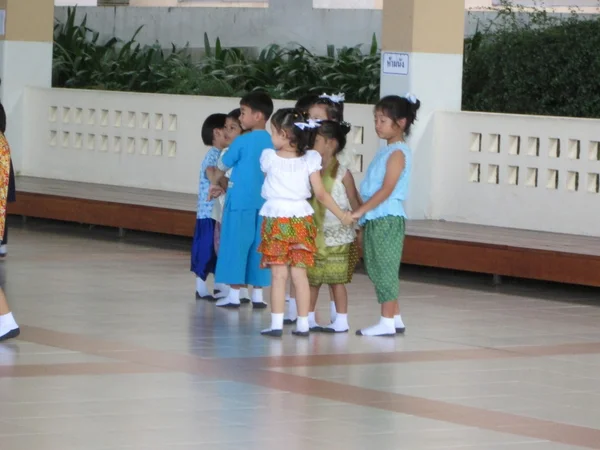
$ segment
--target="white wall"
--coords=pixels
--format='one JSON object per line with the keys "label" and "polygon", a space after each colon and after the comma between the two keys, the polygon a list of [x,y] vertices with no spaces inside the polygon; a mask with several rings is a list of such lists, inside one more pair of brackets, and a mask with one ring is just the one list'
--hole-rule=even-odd
{"label": "white wall", "polygon": [[[201,140],[200,130],[205,117],[216,112],[228,112],[237,107],[239,99],[229,98],[144,94],[66,89],[27,89],[24,115],[28,125],[22,159],[21,174],[65,180],[192,193],[197,191],[198,169],[206,150]],[[348,147],[364,155],[364,168],[369,163],[378,143],[372,124],[372,107],[368,105],[349,105],[345,109],[345,118],[356,126],[349,138]],[[356,158],[356,175],[359,182],[362,178],[360,161]],[[293,102],[277,101],[275,107],[293,106]]]}
{"label": "white wall", "polygon": [[[428,166],[414,174],[410,198],[413,210],[429,212],[423,218],[496,226],[595,236],[600,236],[600,120],[473,113],[451,113],[438,111],[427,121],[424,117],[418,125],[430,135],[414,148],[415,166]],[[190,193],[196,193],[198,169],[206,150],[200,139],[200,127],[206,116],[214,112],[227,112],[237,106],[237,99],[57,89],[27,88],[25,99],[25,128],[22,175]],[[358,183],[380,144],[373,130],[371,105],[348,105],[345,110],[347,119],[355,127],[348,144],[359,155],[354,173]],[[289,106],[290,102],[277,101],[276,107]],[[415,194],[428,189],[430,196],[420,196]]]}

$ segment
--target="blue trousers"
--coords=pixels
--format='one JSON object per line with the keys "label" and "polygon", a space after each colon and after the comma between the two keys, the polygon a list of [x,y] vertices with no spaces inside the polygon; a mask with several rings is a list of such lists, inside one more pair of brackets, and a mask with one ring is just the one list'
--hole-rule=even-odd
{"label": "blue trousers", "polygon": [[271,285],[271,269],[260,269],[261,255],[258,251],[258,247],[261,241],[261,234],[262,218],[259,214],[259,210],[231,210],[226,203],[223,215],[220,244],[215,276],[216,282],[232,285],[249,285],[259,287],[266,287]]}
{"label": "blue trousers", "polygon": [[210,218],[197,219],[195,229],[192,246],[191,257],[191,270],[198,277],[205,281],[208,275],[215,272],[217,257],[214,246],[214,238],[215,220]]}

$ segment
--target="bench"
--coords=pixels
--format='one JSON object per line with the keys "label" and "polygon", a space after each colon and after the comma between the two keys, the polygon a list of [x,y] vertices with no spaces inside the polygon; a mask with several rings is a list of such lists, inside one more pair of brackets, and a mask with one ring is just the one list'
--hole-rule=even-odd
{"label": "bench", "polygon": [[[408,221],[403,263],[407,264],[472,272],[592,286],[600,286],[600,238],[428,220]],[[153,190],[29,177],[17,177],[17,202],[9,205],[8,211],[10,215],[56,220],[189,237],[193,235],[195,220],[196,195]]]}

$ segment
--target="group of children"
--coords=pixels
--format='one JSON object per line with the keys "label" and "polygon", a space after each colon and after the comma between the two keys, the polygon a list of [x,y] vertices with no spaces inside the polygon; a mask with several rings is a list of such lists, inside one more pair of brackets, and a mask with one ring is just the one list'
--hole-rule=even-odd
{"label": "group of children", "polygon": [[[282,337],[284,324],[296,324],[293,335],[308,336],[310,332],[343,333],[349,331],[347,286],[351,281],[361,249],[369,277],[375,286],[378,301],[381,305],[381,318],[377,324],[357,331],[357,335],[390,336],[405,332],[398,305],[399,283],[398,277],[404,237],[405,213],[403,206],[410,180],[412,155],[405,142],[421,104],[413,95],[384,97],[375,107],[375,128],[378,136],[388,143],[375,155],[358,192],[344,151],[350,126],[343,119],[344,96],[340,95],[307,96],[299,100],[295,108],[284,108],[273,113],[273,102],[266,93],[252,92],[241,99],[240,108],[228,114],[213,114],[206,119],[202,129],[203,142],[210,148],[202,163],[196,228],[192,252],[192,270],[197,276],[196,297],[215,300],[218,307],[235,308],[246,302],[261,310],[267,306],[263,299],[263,287],[271,286],[271,326],[260,333],[269,336]],[[330,287],[332,322],[325,326],[317,325],[315,311],[320,287],[325,284]],[[211,295],[206,283],[208,273],[215,273],[215,289]],[[290,294],[286,296],[288,277],[292,280]],[[265,131],[270,119],[270,133]]]}

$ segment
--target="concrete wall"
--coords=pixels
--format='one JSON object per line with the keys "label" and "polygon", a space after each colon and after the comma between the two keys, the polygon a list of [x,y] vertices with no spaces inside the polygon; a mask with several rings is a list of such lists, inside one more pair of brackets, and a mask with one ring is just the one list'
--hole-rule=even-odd
{"label": "concrete wall", "polygon": [[[78,7],[78,18],[88,15],[88,26],[101,33],[101,39],[108,39],[114,36],[128,41],[140,25],[144,26],[138,37],[138,42],[149,45],[159,42],[166,49],[173,43],[180,47],[189,43],[191,48],[204,48],[204,32],[208,33],[212,44],[218,36],[225,47],[252,47],[263,48],[272,43],[283,45],[299,43],[313,51],[324,54],[329,43],[338,47],[364,44],[368,49],[374,32],[380,43],[381,31],[381,9],[321,9],[312,7],[312,0],[270,0],[270,8],[225,8],[217,7],[195,8],[135,7]],[[488,23],[497,16],[492,11],[465,11],[465,36],[472,35],[479,25]],[[55,7],[55,18],[65,20],[67,12],[67,7]]]}

